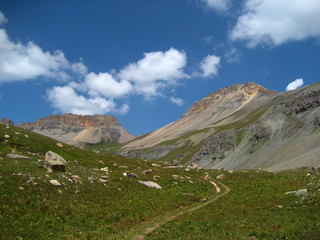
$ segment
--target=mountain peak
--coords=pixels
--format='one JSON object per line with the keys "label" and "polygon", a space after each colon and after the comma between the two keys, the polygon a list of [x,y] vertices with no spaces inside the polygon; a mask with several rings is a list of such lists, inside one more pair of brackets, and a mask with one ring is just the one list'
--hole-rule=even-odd
{"label": "mountain peak", "polygon": [[187,113],[192,113],[202,111],[222,103],[226,103],[232,101],[246,101],[246,100],[254,97],[258,94],[268,96],[273,94],[277,92],[265,88],[253,82],[249,82],[242,84],[234,84],[234,85],[222,88],[215,92],[210,94],[206,97],[192,105],[189,109]]}

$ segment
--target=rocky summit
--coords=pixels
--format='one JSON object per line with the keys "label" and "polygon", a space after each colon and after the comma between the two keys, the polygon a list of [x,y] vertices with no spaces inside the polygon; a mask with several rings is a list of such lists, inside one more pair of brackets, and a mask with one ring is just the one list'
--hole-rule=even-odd
{"label": "rocky summit", "polygon": [[203,168],[214,168],[237,169],[260,168],[270,171],[275,171],[310,166],[319,166],[320,159],[320,82],[291,91],[281,93],[269,90],[252,82],[238,84],[218,90],[191,106],[188,111],[177,120],[151,133],[130,142],[121,149],[122,154],[126,156],[140,158],[148,160],[155,159],[170,162],[177,162],[186,166],[194,164]]}
{"label": "rocky summit", "polygon": [[0,124],[3,124],[9,126],[14,126],[14,125],[13,121],[8,118],[2,118],[4,119],[0,119]]}
{"label": "rocky summit", "polygon": [[109,115],[92,115],[94,116],[87,115],[85,116],[73,114],[64,114],[62,115],[52,115],[38,120],[33,123],[25,123],[19,122],[19,127],[21,127],[66,143],[80,146],[88,143],[95,144],[103,142],[112,141],[123,143],[132,139],[134,137],[126,131],[114,117]]}

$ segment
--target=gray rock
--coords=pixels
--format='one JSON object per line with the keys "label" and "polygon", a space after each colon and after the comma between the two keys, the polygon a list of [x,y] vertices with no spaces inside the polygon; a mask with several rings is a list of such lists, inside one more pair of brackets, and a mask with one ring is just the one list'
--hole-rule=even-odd
{"label": "gray rock", "polygon": [[296,196],[306,195],[308,191],[307,189],[299,189],[301,190],[297,190],[295,193]]}
{"label": "gray rock", "polygon": [[299,190],[287,192],[286,191],[285,195],[291,194],[295,194],[297,196],[306,195],[308,191],[307,189],[301,189]]}
{"label": "gray rock", "polygon": [[59,155],[58,154],[51,151],[48,151],[45,155],[45,163],[47,168],[50,168],[57,171],[61,171],[65,172],[65,166],[67,163],[67,161]]}
{"label": "gray rock", "polygon": [[17,154],[7,154],[6,156],[7,158],[20,159],[29,159],[31,158],[23,155]]}
{"label": "gray rock", "polygon": [[122,174],[126,177],[135,178],[138,177],[133,173],[131,173],[127,171],[128,172],[126,172]]}
{"label": "gray rock", "polygon": [[161,190],[162,188],[160,185],[154,182],[150,181],[138,181],[138,182],[151,188],[155,188]]}

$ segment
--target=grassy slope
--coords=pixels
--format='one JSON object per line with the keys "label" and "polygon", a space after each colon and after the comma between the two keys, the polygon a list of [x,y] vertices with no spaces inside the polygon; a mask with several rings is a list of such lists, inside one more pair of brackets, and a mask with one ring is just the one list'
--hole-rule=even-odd
{"label": "grassy slope", "polygon": [[[227,173],[227,178],[221,181],[227,185],[232,189],[230,193],[216,202],[186,216],[181,217],[164,225],[153,233],[146,239],[255,239],[320,239],[320,193],[318,189],[320,188],[320,176],[319,172],[311,172],[311,176],[306,176],[308,170],[297,170],[295,171],[278,173],[277,175],[271,173],[250,171],[246,172],[236,172],[232,174]],[[292,195],[294,194],[285,195],[285,192],[299,189],[307,188],[309,193],[306,197]],[[277,208],[276,205],[282,205],[284,208]]]}
{"label": "grassy slope", "polygon": [[[215,192],[211,184],[203,180],[204,172],[195,170],[187,172],[180,169],[165,169],[152,166],[150,162],[146,163],[135,159],[130,159],[106,153],[98,153],[65,145],[62,149],[56,145],[56,141],[22,129],[0,125],[0,224],[1,228],[0,239],[107,239],[123,234],[131,228],[138,224],[183,206],[190,205]],[[56,152],[68,160],[67,173],[57,172],[47,174],[46,169],[38,167],[43,165],[44,153],[49,150]],[[90,182],[87,177],[92,177],[97,180],[103,175],[107,175],[99,168],[108,166],[110,170],[109,181],[105,184],[98,182]],[[138,183],[138,180],[153,180],[162,186],[163,190],[152,189]],[[28,159],[8,159],[5,154],[14,152],[31,157]],[[73,174],[81,176],[83,184],[68,181]],[[139,178],[126,178],[121,174],[126,171],[134,172]],[[61,187],[52,186],[49,182],[52,178],[62,183]],[[140,173],[147,168],[153,171],[145,176]],[[39,185],[31,185],[28,181],[31,177]],[[185,177],[174,180],[173,175],[179,175]],[[182,193],[193,193],[195,196],[183,196]],[[152,178],[156,175],[160,176],[159,181]],[[194,184],[190,183],[186,176],[190,177]],[[119,168],[120,165],[126,165],[126,169]],[[5,134],[11,135],[7,140],[4,136]],[[99,163],[100,159],[104,162],[103,166]],[[27,134],[28,138],[23,135]]]}
{"label": "grassy slope", "polygon": [[[0,239],[123,239],[144,223],[176,211],[182,206],[190,206],[197,203],[205,197],[215,194],[213,186],[203,180],[204,172],[195,170],[187,172],[182,169],[165,169],[151,166],[151,163],[104,153],[97,153],[65,145],[62,149],[56,145],[56,141],[22,129],[11,127],[0,126]],[[311,176],[306,177],[308,169],[275,174],[251,171],[245,172],[225,173],[227,177],[221,181],[231,188],[231,192],[217,201],[192,213],[180,217],[166,224],[147,237],[147,239],[247,239],[252,236],[261,239],[319,239],[320,219],[320,173],[311,172]],[[46,175],[46,170],[38,167],[42,162],[44,155],[47,150],[53,150],[68,160],[67,173],[56,172]],[[108,183],[90,182],[88,176],[97,179],[106,174],[98,169],[109,166],[110,174]],[[164,188],[160,191],[143,186],[136,180],[151,180],[157,182]],[[306,198],[283,194],[288,191],[296,190],[302,188],[308,188],[309,194]],[[6,153],[11,153],[13,149],[17,152],[31,157],[31,159],[6,159]],[[78,175],[82,178],[83,184],[68,181],[69,173]],[[122,174],[126,170],[138,174],[138,179],[125,178]],[[58,179],[63,185],[59,189],[49,184],[49,179]],[[174,180],[172,174],[192,177],[193,185],[186,178]],[[141,172],[150,168],[154,171],[144,177]],[[222,172],[210,170],[209,174],[214,177]],[[27,181],[31,178],[40,184],[33,186]],[[193,193],[195,196],[183,196],[182,193]],[[160,175],[159,181],[152,180],[155,175]],[[126,165],[127,169],[118,168],[119,165]],[[275,205],[282,205],[283,209],[277,209]],[[104,166],[100,165],[99,160],[104,161]],[[5,134],[11,135],[7,140]],[[14,132],[21,132],[20,136]],[[33,157],[32,153],[38,153]]]}

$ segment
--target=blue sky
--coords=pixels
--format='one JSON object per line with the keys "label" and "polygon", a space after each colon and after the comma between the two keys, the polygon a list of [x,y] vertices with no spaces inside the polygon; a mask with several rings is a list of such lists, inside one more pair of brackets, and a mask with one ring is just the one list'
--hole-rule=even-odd
{"label": "blue sky", "polygon": [[0,0],[0,118],[8,117],[15,122],[32,122],[40,118],[56,113],[60,114],[70,112],[80,114],[109,114],[115,116],[126,129],[134,135],[147,133],[163,126],[177,119],[195,102],[224,86],[252,81],[272,90],[281,91],[290,90],[319,81],[320,71],[320,0],[314,0],[160,0],[118,0],[98,1],[81,0],[47,1]]}

